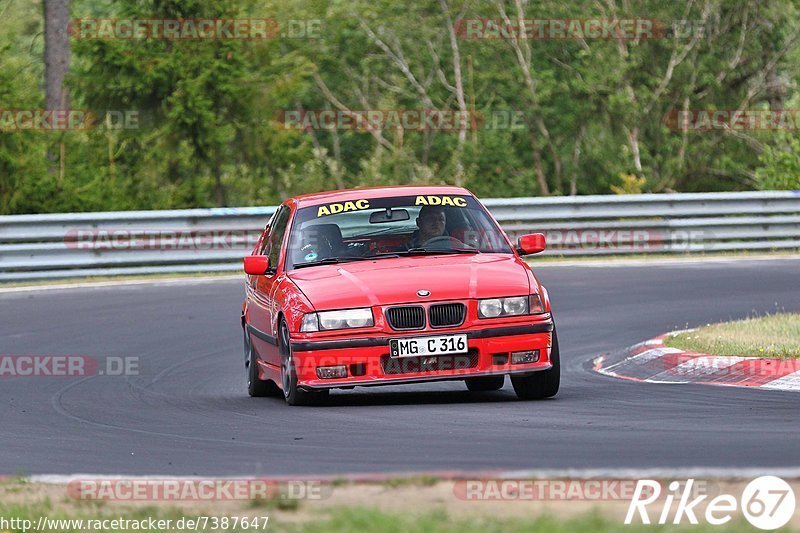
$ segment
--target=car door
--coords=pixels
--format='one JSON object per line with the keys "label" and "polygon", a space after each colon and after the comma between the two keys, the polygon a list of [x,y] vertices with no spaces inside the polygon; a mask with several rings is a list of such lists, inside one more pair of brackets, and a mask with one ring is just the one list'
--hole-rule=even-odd
{"label": "car door", "polygon": [[282,274],[279,263],[282,255],[284,242],[290,216],[290,210],[288,206],[282,205],[276,213],[262,244],[260,255],[265,255],[269,257],[270,268],[264,276],[251,276],[250,281],[252,285],[250,308],[248,319],[250,324],[255,330],[251,336],[257,352],[262,360],[276,366],[280,364],[277,340],[278,331],[274,321],[280,309],[276,301],[275,297]]}

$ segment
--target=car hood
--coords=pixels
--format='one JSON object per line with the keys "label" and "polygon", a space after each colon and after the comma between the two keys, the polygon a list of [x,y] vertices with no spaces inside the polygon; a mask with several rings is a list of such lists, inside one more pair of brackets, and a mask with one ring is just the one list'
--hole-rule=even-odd
{"label": "car hood", "polygon": [[530,291],[529,269],[519,260],[510,254],[484,254],[469,255],[420,256],[393,258],[310,267],[289,271],[288,276],[306,296],[317,310],[363,307],[423,301],[416,293],[420,290],[428,290],[431,294],[424,301],[527,295]]}

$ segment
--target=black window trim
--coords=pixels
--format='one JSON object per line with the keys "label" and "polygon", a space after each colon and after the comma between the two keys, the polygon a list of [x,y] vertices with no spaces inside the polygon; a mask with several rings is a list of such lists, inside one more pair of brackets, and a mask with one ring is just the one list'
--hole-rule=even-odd
{"label": "black window trim", "polygon": [[267,236],[267,245],[268,249],[265,249],[265,255],[270,256],[272,251],[271,247],[272,237],[272,232],[274,231],[283,212],[288,212],[286,223],[283,230],[284,232],[280,240],[276,264],[267,270],[266,275],[273,275],[277,273],[286,251],[285,247],[287,237],[290,231],[290,226],[292,222],[291,210],[288,205],[282,204],[275,213],[269,224],[269,233]]}

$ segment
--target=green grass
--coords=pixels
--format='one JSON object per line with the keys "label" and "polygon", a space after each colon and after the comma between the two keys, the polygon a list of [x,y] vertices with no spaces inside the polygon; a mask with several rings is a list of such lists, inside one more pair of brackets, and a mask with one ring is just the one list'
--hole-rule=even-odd
{"label": "green grass", "polygon": [[421,475],[419,476],[414,476],[391,478],[384,481],[383,484],[390,488],[396,488],[406,486],[421,486],[423,487],[436,485],[440,480],[437,476]]}
{"label": "green grass", "polygon": [[[313,514],[307,520],[283,522],[270,516],[267,529],[292,532],[381,532],[394,533],[417,532],[489,533],[524,532],[558,533],[563,532],[622,532],[685,531],[693,533],[717,532],[721,529],[708,525],[691,526],[653,525],[636,524],[627,526],[619,519],[612,519],[595,512],[568,518],[561,518],[548,514],[532,518],[510,518],[488,515],[479,518],[451,516],[442,511],[398,513],[389,513],[367,508],[342,507],[329,511],[321,511]],[[12,505],[0,503],[0,516],[8,520],[15,518],[26,519],[35,524],[42,515],[50,519],[88,519],[97,520],[123,518],[128,519],[171,519],[174,523],[182,517],[193,518],[199,514],[186,513],[174,508],[143,507],[135,510],[110,509],[96,509],[92,512],[82,508],[73,509],[68,515],[61,511],[54,511],[47,501],[36,504]],[[740,519],[725,525],[725,531],[753,531],[752,527]],[[255,530],[227,529],[229,533]],[[63,529],[67,533],[79,533],[74,529]],[[204,516],[214,516],[213,512],[203,511]],[[272,514],[263,511],[259,516]],[[11,529],[11,533],[16,533],[20,529]]]}
{"label": "green grass", "polygon": [[784,313],[786,314],[776,314],[705,326],[692,331],[679,334],[665,338],[665,345],[678,349],[715,355],[758,357],[785,359],[792,359],[800,357],[800,314]]}
{"label": "green grass", "polygon": [[[622,532],[626,533],[641,532],[685,531],[693,533],[719,532],[720,528],[710,525],[684,526],[631,524],[626,526],[621,519],[617,520],[606,517],[598,512],[590,513],[566,519],[550,515],[544,515],[534,518],[510,518],[489,515],[479,518],[449,516],[440,510],[421,514],[405,514],[388,513],[366,508],[342,508],[334,511],[322,520],[301,524],[295,527],[280,527],[285,531],[312,532],[322,531],[336,533],[371,532],[403,533],[408,532],[445,533],[495,533],[518,532],[541,533],[580,532]],[[725,527],[726,532],[752,531],[755,529],[743,520],[729,522]]]}
{"label": "green grass", "polygon": [[248,508],[253,509],[262,509],[271,510],[275,509],[286,512],[297,511],[300,507],[300,500],[288,497],[287,495],[282,494],[271,498],[260,498],[251,500],[248,504]]}

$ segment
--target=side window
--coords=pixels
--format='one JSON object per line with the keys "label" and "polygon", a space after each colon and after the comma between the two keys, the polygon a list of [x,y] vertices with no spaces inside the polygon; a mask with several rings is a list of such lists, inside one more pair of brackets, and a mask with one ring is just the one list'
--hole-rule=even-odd
{"label": "side window", "polygon": [[258,251],[257,255],[266,255],[267,251],[269,239],[270,227],[269,225],[265,228],[264,233],[261,237],[258,244]]}
{"label": "side window", "polygon": [[279,261],[281,246],[287,227],[290,211],[288,207],[282,206],[272,221],[271,228],[268,239],[265,243],[265,254],[269,256],[270,264],[272,268],[276,268]]}
{"label": "side window", "polygon": [[280,209],[277,209],[272,215],[269,219],[262,233],[258,242],[258,250],[257,255],[266,255],[268,250],[269,238],[273,224]]}

